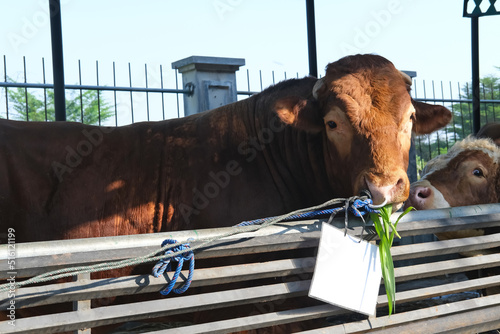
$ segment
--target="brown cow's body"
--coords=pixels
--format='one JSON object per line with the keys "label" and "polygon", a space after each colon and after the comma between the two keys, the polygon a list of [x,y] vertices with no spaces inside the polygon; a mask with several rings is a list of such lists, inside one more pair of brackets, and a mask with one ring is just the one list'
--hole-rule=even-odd
{"label": "brown cow's body", "polygon": [[373,193],[375,205],[385,200],[398,206],[408,197],[409,185],[406,172],[412,127],[420,133],[428,133],[446,124],[452,116],[446,108],[412,101],[408,93],[408,81],[382,56],[350,56],[328,66],[326,76],[319,80],[311,78],[285,81],[245,100],[207,112],[179,119],[157,122],[140,123],[113,129],[70,123],[31,123],[2,120],[0,126],[0,211],[2,228],[15,227],[18,241],[27,241],[119,235],[173,230],[228,226],[248,219],[279,214],[325,201],[334,197],[352,196],[367,188]]}
{"label": "brown cow's body", "polygon": [[[278,122],[274,124],[256,114],[254,103],[257,98],[250,98],[246,102],[185,118],[160,122],[140,123],[115,129],[101,128],[74,123],[29,123],[0,120],[1,161],[0,166],[0,212],[4,226],[15,226],[17,239],[25,241],[90,237],[144,233],[172,230],[224,226],[264,215],[273,215],[326,199],[333,194],[327,183],[322,183],[326,178],[321,152],[313,152],[321,149],[321,136],[315,140],[298,140],[296,144],[281,148],[278,140],[268,144],[264,153],[259,138],[267,140],[267,136],[294,136]],[[310,92],[315,80],[305,79],[299,84]],[[286,159],[297,159],[297,168],[288,168]],[[273,126],[283,133],[267,131]]]}

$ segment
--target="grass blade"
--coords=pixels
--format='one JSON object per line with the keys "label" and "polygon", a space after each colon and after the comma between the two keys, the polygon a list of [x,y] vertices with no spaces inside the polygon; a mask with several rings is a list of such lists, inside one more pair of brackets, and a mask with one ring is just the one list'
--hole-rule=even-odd
{"label": "grass blade", "polygon": [[379,246],[382,274],[384,280],[384,284],[388,300],[389,315],[391,315],[394,309],[395,313],[395,297],[396,289],[394,271],[394,265],[390,249],[393,243],[394,237],[395,235],[401,238],[399,234],[397,233],[396,228],[401,218],[414,208],[410,207],[407,209],[399,216],[394,224],[389,220],[392,213],[392,205],[390,204],[380,209],[380,214],[370,214],[372,220],[376,231],[380,239]]}

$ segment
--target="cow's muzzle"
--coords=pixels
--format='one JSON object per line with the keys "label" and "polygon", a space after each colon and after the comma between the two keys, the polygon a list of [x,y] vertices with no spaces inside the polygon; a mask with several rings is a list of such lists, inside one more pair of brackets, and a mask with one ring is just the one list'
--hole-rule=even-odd
{"label": "cow's muzzle", "polygon": [[367,188],[371,194],[372,198],[373,204],[381,207],[392,202],[393,206],[393,209],[399,209],[407,198],[409,194],[409,181],[406,173],[402,171],[393,174],[390,182],[383,182],[379,179],[365,177],[365,183]]}

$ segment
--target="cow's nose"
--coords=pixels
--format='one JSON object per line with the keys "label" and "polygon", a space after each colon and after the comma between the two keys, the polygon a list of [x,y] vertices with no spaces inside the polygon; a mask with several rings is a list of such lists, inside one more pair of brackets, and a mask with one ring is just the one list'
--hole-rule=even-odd
{"label": "cow's nose", "polygon": [[432,190],[428,187],[421,186],[417,187],[416,187],[414,192],[416,193],[413,195],[419,199],[425,199],[429,198],[432,194]]}
{"label": "cow's nose", "polygon": [[408,181],[406,173],[402,172],[403,173],[399,173],[399,177],[394,178],[395,182],[390,182],[389,185],[376,186],[374,183],[367,179],[365,181],[369,191],[372,195],[373,202],[375,205],[380,204],[386,201],[389,203],[401,203],[407,198],[408,194]]}
{"label": "cow's nose", "polygon": [[433,192],[431,188],[426,186],[417,186],[411,188],[410,193],[408,200],[405,204],[405,207],[413,206],[416,210],[422,210],[428,207],[429,203],[433,201]]}

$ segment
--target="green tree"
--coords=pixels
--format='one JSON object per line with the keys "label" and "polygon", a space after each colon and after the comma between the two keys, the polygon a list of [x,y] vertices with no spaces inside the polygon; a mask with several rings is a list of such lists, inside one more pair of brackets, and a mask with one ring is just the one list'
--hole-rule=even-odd
{"label": "green tree", "polygon": [[[101,91],[90,90],[80,91],[71,90],[66,92],[66,119],[69,121],[81,122],[85,124],[99,124],[99,114],[101,122],[113,116],[112,106],[102,97]],[[12,118],[18,120],[41,121],[55,121],[54,94],[53,89],[47,89],[45,94],[41,98],[23,88],[20,87],[8,90],[9,104],[14,111]]]}
{"label": "green tree", "polygon": [[[451,109],[454,117],[455,131],[457,140],[460,140],[472,133],[472,104],[464,102],[462,103],[456,103],[451,105]],[[482,101],[487,100],[500,100],[500,78],[490,75],[480,79],[480,98]],[[500,105],[497,103],[492,103],[482,102],[480,105],[480,124],[482,125],[500,119]],[[462,87],[462,92],[460,96],[463,99],[472,99],[472,91],[470,83]]]}

